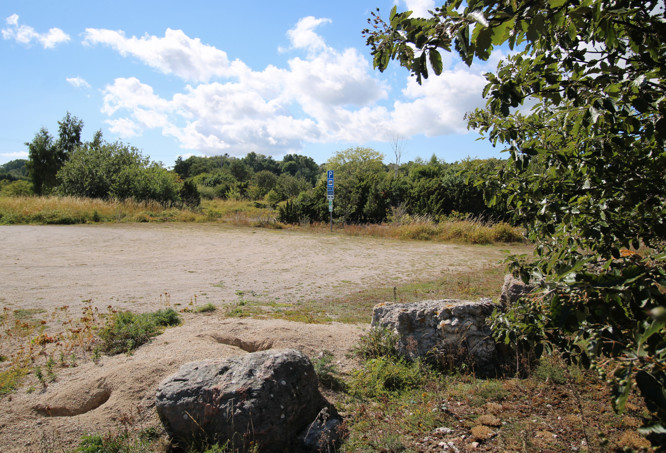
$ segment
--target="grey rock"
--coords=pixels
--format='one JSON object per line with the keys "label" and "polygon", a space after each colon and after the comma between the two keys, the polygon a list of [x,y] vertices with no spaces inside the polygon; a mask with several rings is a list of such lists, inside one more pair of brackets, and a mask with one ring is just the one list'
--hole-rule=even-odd
{"label": "grey rock", "polygon": [[436,360],[442,365],[449,367],[459,366],[462,361],[471,365],[479,375],[493,375],[495,371],[495,344],[491,336],[491,331],[485,320],[498,306],[488,299],[476,301],[449,300],[426,301],[408,304],[380,304],[374,307],[372,322],[373,328],[386,328],[395,332],[399,337],[397,347],[400,354],[409,358],[423,357]]}
{"label": "grey rock", "polygon": [[520,279],[516,278],[512,275],[508,273],[505,277],[499,300],[501,305],[505,307],[509,306],[516,302],[520,297],[531,292],[536,286],[532,284],[526,284]]}
{"label": "grey rock", "polygon": [[211,443],[231,441],[235,448],[243,449],[249,447],[251,442],[260,446],[262,452],[284,451],[291,448],[301,432],[309,426],[325,407],[337,415],[318,390],[318,381],[312,364],[307,357],[296,349],[262,351],[226,359],[194,362],[183,365],[177,373],[163,381],[157,390],[156,407],[159,416],[170,435],[178,441],[186,443],[201,440]]}
{"label": "grey rock", "polygon": [[303,431],[299,437],[304,451],[313,452],[333,452],[338,450],[342,442],[343,435],[342,424],[342,420],[328,408],[324,408],[318,415],[316,419]]}

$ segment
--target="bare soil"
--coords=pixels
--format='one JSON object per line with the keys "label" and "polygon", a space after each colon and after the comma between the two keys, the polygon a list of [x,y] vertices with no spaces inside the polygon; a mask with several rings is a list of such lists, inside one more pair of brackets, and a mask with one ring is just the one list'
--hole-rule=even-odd
{"label": "bare soil", "polygon": [[[170,305],[182,308],[196,299],[196,304],[226,305],[250,294],[254,300],[295,302],[340,296],[350,291],[436,278],[444,273],[481,269],[499,261],[503,254],[497,247],[456,245],[343,236],[191,224],[132,224],[124,225],[36,226],[0,226],[0,310],[41,309],[46,316],[64,305],[76,313],[89,304],[105,311],[108,306],[137,312],[154,310]],[[156,386],[186,362],[215,357],[227,357],[266,348],[296,348],[314,357],[325,349],[333,353],[340,369],[348,371],[355,366],[347,354],[368,325],[331,324],[321,325],[272,320],[225,318],[223,309],[209,314],[184,313],[184,325],[170,329],[131,355],[105,356],[96,363],[88,360],[75,367],[57,368],[57,379],[43,388],[32,375],[16,392],[0,398],[0,452],[61,451],[75,447],[83,435],[159,424],[153,407]],[[10,356],[6,343],[2,340],[3,354]]]}
{"label": "bare soil", "polygon": [[287,301],[291,303],[340,295],[359,289],[392,285],[417,280],[435,279],[445,273],[482,269],[503,259],[503,252],[494,246],[475,246],[316,234],[199,224],[122,224],[116,225],[40,226],[0,226],[0,272],[3,288],[0,294],[0,304],[14,308],[42,308],[48,311],[63,305],[82,306],[88,300],[101,309],[109,305],[138,312],[153,310],[167,298],[173,304],[187,304],[195,298],[199,305],[207,303],[220,304],[237,301],[240,295],[266,301]]}

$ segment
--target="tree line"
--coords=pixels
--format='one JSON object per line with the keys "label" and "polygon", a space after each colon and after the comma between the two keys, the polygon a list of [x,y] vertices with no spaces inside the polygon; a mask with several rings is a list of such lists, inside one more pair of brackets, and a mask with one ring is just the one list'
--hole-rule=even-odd
{"label": "tree line", "polygon": [[327,220],[329,216],[325,175],[327,170],[334,170],[336,175],[334,209],[335,220],[344,223],[378,223],[420,217],[437,221],[452,216],[471,216],[488,220],[510,220],[501,202],[489,208],[484,201],[483,188],[476,184],[477,178],[497,173],[504,167],[504,161],[498,159],[474,160],[446,163],[433,156],[427,161],[421,159],[401,164],[384,164],[384,155],[370,148],[356,147],[339,151],[321,166],[308,156],[289,154],[278,160],[252,151],[242,158],[227,155],[178,157],[172,169],[167,169],[160,163],[152,162],[133,146],[119,141],[109,142],[104,139],[101,131],[97,131],[89,141],[82,140],[83,121],[68,113],[58,123],[58,134],[54,138],[45,127],[39,130],[28,144],[29,159],[13,161],[0,167],[1,193],[7,195],[41,195],[56,194],[105,199],[153,200],[164,204],[197,206],[201,199],[251,200],[278,209],[278,220],[287,223]]}

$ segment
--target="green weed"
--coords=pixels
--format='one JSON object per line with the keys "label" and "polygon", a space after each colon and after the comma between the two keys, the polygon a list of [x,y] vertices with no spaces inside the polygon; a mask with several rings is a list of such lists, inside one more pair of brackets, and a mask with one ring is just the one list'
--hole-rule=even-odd
{"label": "green weed", "polygon": [[28,369],[21,367],[13,367],[9,369],[0,372],[0,396],[14,391],[17,387],[22,378],[28,374]]}
{"label": "green weed", "polygon": [[333,362],[334,356],[330,351],[324,350],[319,355],[312,359],[312,362],[320,384],[323,386],[333,390],[342,390],[346,387],[344,381],[339,376],[339,371],[336,364]]}
{"label": "green weed", "polygon": [[390,329],[384,328],[372,328],[366,335],[362,335],[352,351],[356,355],[364,359],[372,359],[386,357],[395,358],[399,358],[397,347],[398,335]]}
{"label": "green weed", "polygon": [[152,313],[135,314],[130,312],[116,312],[108,319],[106,325],[100,330],[99,335],[102,341],[102,349],[109,354],[128,353],[146,343],[153,337],[161,333],[162,329],[167,326],[172,326],[180,324],[180,317],[176,311],[170,308]]}
{"label": "green weed", "polygon": [[362,398],[373,398],[395,394],[418,388],[424,381],[429,371],[418,361],[410,362],[383,357],[367,360],[361,369],[355,371],[352,375],[349,387],[350,393],[354,396]]}
{"label": "green weed", "polygon": [[198,307],[194,310],[197,313],[205,313],[214,312],[217,308],[216,306],[211,303],[209,303],[202,306]]}

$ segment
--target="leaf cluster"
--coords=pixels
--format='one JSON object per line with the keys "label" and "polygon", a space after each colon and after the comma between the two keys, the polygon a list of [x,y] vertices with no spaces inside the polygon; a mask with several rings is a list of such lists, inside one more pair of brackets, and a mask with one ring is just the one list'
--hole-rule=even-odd
{"label": "leaf cluster", "polygon": [[[606,372],[613,385],[615,409],[621,411],[631,386],[637,385],[658,422],[650,428],[655,435],[666,430],[666,390],[664,309],[666,305],[664,272],[666,231],[666,96],[666,18],[662,2],[655,0],[519,0],[507,2],[492,0],[448,0],[427,19],[413,19],[409,12],[399,13],[394,8],[387,23],[374,14],[374,30],[365,30],[377,69],[384,70],[393,58],[410,70],[420,83],[429,73],[423,64],[433,52],[454,50],[468,66],[476,59],[486,60],[498,45],[507,45],[513,52],[487,78],[484,94],[487,106],[468,115],[468,125],[484,134],[494,144],[503,144],[511,155],[510,164],[480,181],[491,204],[502,202],[537,245],[533,260],[513,268],[517,274],[540,285],[535,299],[525,299],[507,313],[494,319],[499,339],[531,351],[538,344],[560,348],[571,359]],[[430,63],[437,74],[437,63]],[[526,102],[535,106],[529,111]]]}

